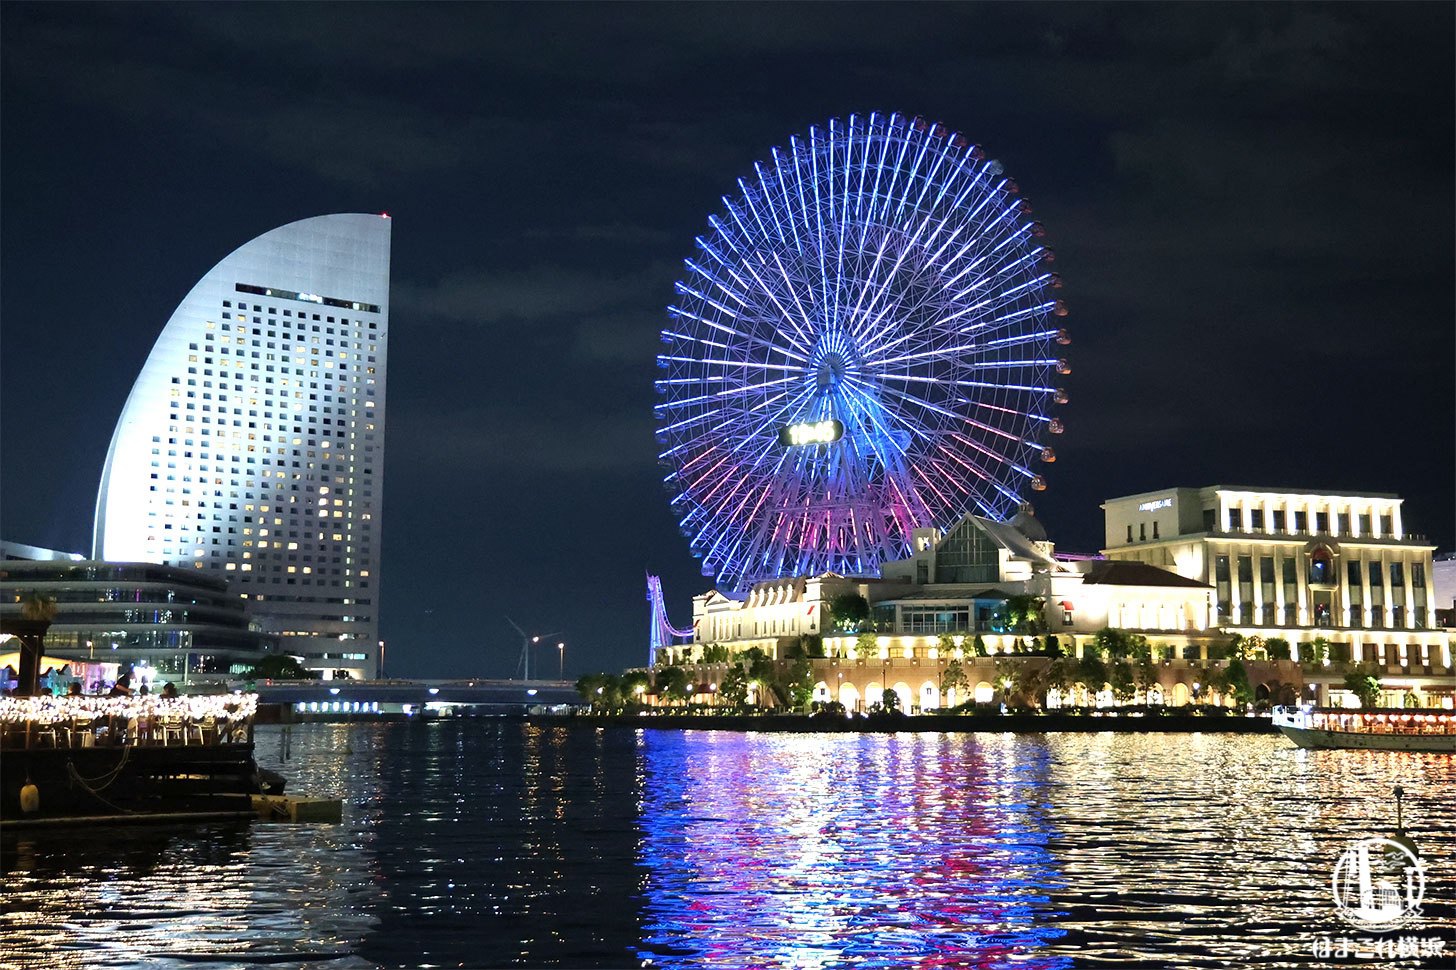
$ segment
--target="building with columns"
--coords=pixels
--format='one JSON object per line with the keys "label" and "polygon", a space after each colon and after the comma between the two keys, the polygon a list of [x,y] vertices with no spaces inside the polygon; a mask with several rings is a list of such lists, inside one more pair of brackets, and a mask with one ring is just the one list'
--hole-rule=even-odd
{"label": "building with columns", "polygon": [[1211,485],[1204,488],[1175,488],[1112,499],[1104,503],[1106,545],[1103,552],[1110,561],[1147,563],[1208,584],[1214,588],[1215,624],[1229,633],[1288,639],[1296,648],[1318,636],[1330,642],[1332,661],[1375,663],[1390,682],[1417,685],[1431,678],[1450,678],[1450,635],[1437,625],[1433,567],[1434,546],[1404,529],[1400,498],[1391,494],[1314,492]]}
{"label": "building with columns", "polygon": [[[1290,659],[1259,656],[1245,664],[1259,699],[1344,704],[1343,678],[1347,663],[1374,662],[1386,689],[1383,705],[1451,706],[1456,688],[1448,632],[1435,627],[1430,544],[1404,533],[1397,496],[1290,493],[1243,488],[1171,489],[1105,502],[1108,545],[1101,559],[1060,557],[1029,510],[1004,523],[969,515],[946,531],[917,530],[910,558],[884,564],[877,579],[824,575],[758,583],[742,601],[714,591],[695,597],[691,639],[661,647],[653,663],[688,664],[707,702],[726,668],[721,659],[756,648],[775,660],[814,653],[815,697],[861,708],[887,687],[900,692],[906,710],[934,708],[965,701],[940,691],[950,661],[964,665],[975,698],[988,699],[1013,663],[1047,664],[1052,653],[1081,659],[1109,626],[1145,637],[1158,664],[1157,681],[1142,697],[1175,705],[1197,700],[1211,669],[1237,634],[1256,643],[1279,639],[1290,643]],[[835,599],[848,593],[865,597],[869,619],[849,633],[825,615]],[[1318,638],[1329,644],[1328,663],[1300,666],[1301,650]],[[1012,615],[1031,600],[1041,607],[1037,621],[1014,624]],[[1086,695],[1105,699],[1107,685],[1094,685]]]}

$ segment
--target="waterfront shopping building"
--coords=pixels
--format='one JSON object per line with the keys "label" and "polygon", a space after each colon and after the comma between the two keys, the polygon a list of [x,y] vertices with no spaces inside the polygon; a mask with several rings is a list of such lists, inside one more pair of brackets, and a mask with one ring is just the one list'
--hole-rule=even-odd
{"label": "waterfront shopping building", "polygon": [[0,541],[0,617],[20,617],[23,597],[34,592],[55,600],[56,613],[44,638],[45,656],[68,660],[68,680],[79,681],[88,692],[102,691],[124,674],[130,674],[134,688],[170,682],[185,690],[218,688],[254,666],[262,657],[279,652],[278,637],[266,633],[247,613],[245,601],[230,591],[228,579],[209,571],[147,563],[117,563],[86,560],[80,556]]}
{"label": "waterfront shopping building", "polygon": [[[1206,685],[1236,633],[1256,645],[1245,667],[1258,700],[1345,703],[1345,663],[1375,663],[1384,688],[1382,704],[1450,706],[1455,685],[1449,631],[1433,627],[1432,546],[1403,532],[1399,498],[1217,487],[1169,490],[1109,500],[1104,506],[1108,543],[1102,558],[1058,557],[1039,523],[1026,512],[1004,524],[969,515],[945,532],[918,530],[911,558],[885,564],[877,580],[826,575],[758,584],[741,602],[715,591],[694,598],[692,638],[660,648],[654,662],[690,664],[704,700],[711,700],[725,667],[703,663],[705,650],[718,645],[738,654],[755,647],[781,660],[816,645],[826,656],[813,660],[816,698],[862,709],[887,687],[899,693],[904,710],[928,709],[997,697],[1015,663],[1048,664],[1048,648],[1080,659],[1107,626],[1145,636],[1158,663],[1156,682],[1138,691],[1139,701],[1176,705],[1207,699]],[[850,634],[825,615],[830,603],[845,593],[858,593],[869,603],[871,618]],[[1082,685],[1048,696],[1048,704],[1112,703],[1110,685]],[[1040,622],[1013,627],[1010,605],[1030,597],[1041,606]],[[951,660],[963,666],[969,682],[959,695],[940,689]],[[1289,642],[1290,659],[1271,658],[1258,646],[1273,639]],[[1317,639],[1328,644],[1328,662],[1309,663],[1309,646]]]}
{"label": "waterfront shopping building", "polygon": [[382,215],[334,214],[294,222],[261,235],[220,261],[187,293],[158,338],[121,412],[108,452],[97,498],[93,559],[166,565],[224,579],[262,629],[278,638],[286,652],[327,677],[373,678],[378,670],[378,621],[391,221]]}

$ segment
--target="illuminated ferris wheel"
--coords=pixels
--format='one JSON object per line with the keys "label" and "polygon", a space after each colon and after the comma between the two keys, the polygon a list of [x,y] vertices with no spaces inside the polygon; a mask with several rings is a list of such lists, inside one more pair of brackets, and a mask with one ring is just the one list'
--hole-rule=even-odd
{"label": "illuminated ferris wheel", "polygon": [[1055,457],[1045,438],[1063,429],[1050,411],[1067,399],[1054,377],[1069,370],[1054,348],[1070,341],[1055,319],[1066,314],[1040,226],[1001,167],[965,138],[921,119],[872,114],[814,128],[757,164],[697,242],[662,339],[655,411],[660,454],[674,512],[704,572],[726,591],[742,591],[757,580],[829,572],[875,576],[882,561],[907,556],[913,528],[946,527],[969,511],[1002,520],[1016,513],[1025,490],[1046,487],[1034,467]]}

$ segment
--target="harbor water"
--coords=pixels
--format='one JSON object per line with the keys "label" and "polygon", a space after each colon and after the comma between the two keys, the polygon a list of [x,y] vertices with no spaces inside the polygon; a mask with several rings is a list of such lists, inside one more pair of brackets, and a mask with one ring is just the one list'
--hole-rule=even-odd
{"label": "harbor water", "polygon": [[[785,967],[1269,967],[1449,965],[1453,950],[1456,758],[1444,754],[1298,750],[1279,736],[1128,734],[774,734],[551,727],[488,719],[258,728],[258,763],[288,776],[290,792],[345,799],[344,824],[144,825],[5,833],[0,967]],[[1388,933],[1357,929],[1339,915],[1331,888],[1336,861],[1351,842],[1395,829],[1394,786],[1404,787],[1404,824],[1426,863],[1421,911]],[[1360,939],[1415,946],[1416,953],[1355,955]],[[1344,938],[1353,950],[1343,961],[1320,950]]]}

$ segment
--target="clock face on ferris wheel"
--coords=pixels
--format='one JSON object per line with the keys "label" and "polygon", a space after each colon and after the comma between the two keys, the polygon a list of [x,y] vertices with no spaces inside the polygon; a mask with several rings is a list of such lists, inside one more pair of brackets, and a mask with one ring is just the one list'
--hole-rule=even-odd
{"label": "clock face on ferris wheel", "polygon": [[742,591],[758,580],[827,572],[876,576],[881,562],[907,556],[913,528],[946,527],[968,512],[1004,520],[1018,511],[1024,491],[1046,487],[1035,466],[1055,458],[1046,438],[1063,430],[1051,409],[1066,400],[1054,377],[1069,370],[1055,348],[1069,341],[1057,318],[1066,314],[1041,228],[999,164],[961,136],[916,118],[873,114],[813,128],[753,167],[696,242],[662,336],[655,412],[660,461],[681,530],[709,576],[725,591]]}

